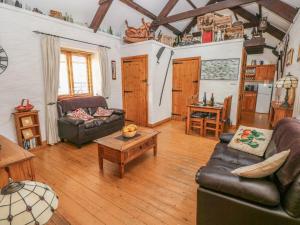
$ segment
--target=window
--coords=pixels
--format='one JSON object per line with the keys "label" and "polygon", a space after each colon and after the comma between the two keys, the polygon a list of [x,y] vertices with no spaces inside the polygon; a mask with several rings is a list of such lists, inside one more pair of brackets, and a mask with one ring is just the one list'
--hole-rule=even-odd
{"label": "window", "polygon": [[59,83],[59,87],[58,96],[72,96],[89,95],[93,94],[92,88],[91,59],[91,54],[88,53],[78,52],[70,50],[62,50],[60,58],[60,70]]}

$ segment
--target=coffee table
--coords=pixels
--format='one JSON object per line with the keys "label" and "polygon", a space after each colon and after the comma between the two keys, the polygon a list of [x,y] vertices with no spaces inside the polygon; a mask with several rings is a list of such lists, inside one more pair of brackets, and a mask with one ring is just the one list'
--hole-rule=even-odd
{"label": "coffee table", "polygon": [[119,165],[120,178],[123,178],[125,165],[136,158],[140,156],[152,148],[155,157],[157,153],[157,136],[159,133],[158,131],[148,128],[143,127],[139,127],[137,134],[135,137],[128,139],[123,137],[121,130],[108,136],[95,140],[98,145],[98,149],[99,167],[102,172],[103,170],[103,158],[111,162],[115,163]]}

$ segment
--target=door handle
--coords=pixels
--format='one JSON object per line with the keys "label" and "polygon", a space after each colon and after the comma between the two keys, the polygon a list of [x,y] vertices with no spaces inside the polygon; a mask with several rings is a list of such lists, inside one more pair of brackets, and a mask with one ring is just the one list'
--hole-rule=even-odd
{"label": "door handle", "polygon": [[182,92],[182,90],[180,90],[172,89],[172,92]]}
{"label": "door handle", "polygon": [[195,80],[191,82],[195,83],[198,83],[200,81],[197,80]]}
{"label": "door handle", "polygon": [[134,91],[124,91],[124,93],[132,93]]}
{"label": "door handle", "polygon": [[146,79],[144,80],[140,81],[146,83],[149,81]]}

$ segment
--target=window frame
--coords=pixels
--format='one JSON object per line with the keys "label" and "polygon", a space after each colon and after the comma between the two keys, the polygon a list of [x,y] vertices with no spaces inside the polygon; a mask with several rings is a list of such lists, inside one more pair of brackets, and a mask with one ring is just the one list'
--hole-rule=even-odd
{"label": "window frame", "polygon": [[[93,88],[92,69],[92,55],[93,53],[77,50],[69,49],[65,48],[61,48],[60,54],[62,54],[66,55],[67,73],[68,73],[69,89],[70,93],[67,95],[58,95],[59,100],[60,99],[64,98],[77,97],[89,96],[93,96]],[[79,56],[84,57],[86,58],[87,66],[87,73],[88,89],[88,93],[78,94],[74,94],[74,84],[73,71],[72,60],[72,56]]]}

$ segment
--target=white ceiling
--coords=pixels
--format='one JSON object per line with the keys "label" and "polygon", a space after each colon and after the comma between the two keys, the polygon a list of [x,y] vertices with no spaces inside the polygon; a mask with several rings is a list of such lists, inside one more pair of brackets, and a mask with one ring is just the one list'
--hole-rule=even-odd
{"label": "white ceiling", "polygon": [[[32,8],[36,7],[42,10],[43,12],[48,14],[50,8],[71,14],[75,21],[77,22],[90,24],[97,9],[99,0],[50,0],[23,0],[22,3],[30,5]],[[100,29],[106,30],[111,26],[114,32],[120,35],[124,32],[125,28],[124,22],[126,18],[131,26],[139,26],[141,22],[140,21],[143,16],[146,20],[150,20],[135,10],[127,6],[118,0],[114,0],[104,20],[101,25]],[[154,14],[158,15],[168,1],[169,0],[134,0],[134,1]],[[268,19],[271,24],[283,31],[287,31],[290,25],[290,23],[275,14],[264,8],[263,9],[263,16],[268,16]],[[179,0],[177,4],[170,13],[169,15],[173,15],[179,13],[192,9],[191,5],[185,0]],[[179,30],[182,31],[189,23],[192,19],[188,19],[171,24]],[[258,7],[256,3],[251,3],[242,7],[254,14],[258,13]],[[295,7],[300,7],[300,0],[281,0]],[[192,0],[197,7],[205,6],[208,0]],[[223,10],[220,12],[227,14],[232,14],[230,10]],[[166,33],[171,33],[168,29],[160,27],[161,30]]]}

